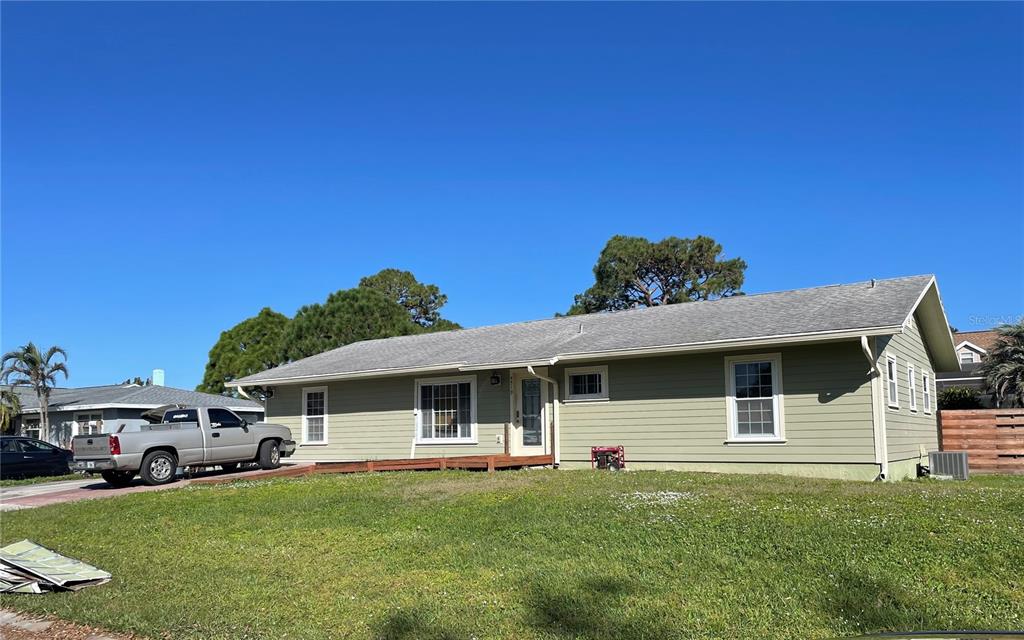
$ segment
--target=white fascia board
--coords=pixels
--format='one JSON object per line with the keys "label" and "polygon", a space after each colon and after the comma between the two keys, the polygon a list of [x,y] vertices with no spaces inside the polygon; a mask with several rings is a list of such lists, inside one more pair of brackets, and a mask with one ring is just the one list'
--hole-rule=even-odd
{"label": "white fascia board", "polygon": [[353,379],[370,378],[405,375],[443,371],[459,370],[466,363],[461,362],[417,367],[412,367],[368,370],[348,373],[334,373],[287,377],[249,381],[242,380],[225,382],[225,386],[239,387],[271,386],[281,384],[291,384],[311,382],[323,382]]}
{"label": "white fascia board", "polygon": [[[49,406],[49,412],[81,411],[84,410],[100,410],[109,408],[138,409],[148,410],[174,403],[145,404],[105,403],[101,404],[56,405]],[[218,407],[225,408],[233,411],[250,412],[260,412],[264,411],[264,407],[245,407],[229,405],[218,405]],[[40,408],[24,409],[21,414],[34,413],[41,413]]]}
{"label": "white fascia board", "polygon": [[962,347],[966,347],[982,355],[986,355],[987,351],[979,346],[967,340],[959,342],[961,343],[956,344],[956,349],[960,349]]}
{"label": "white fascia board", "polygon": [[504,369],[521,368],[543,366],[553,366],[561,359],[558,357],[542,360],[489,363],[459,367],[459,370],[467,372],[476,371],[482,371],[496,369]]}
{"label": "white fascia board", "polygon": [[784,335],[713,341],[707,342],[594,352],[585,352],[558,355],[559,361],[590,360],[594,359],[674,354],[679,353],[749,348],[796,343],[819,342],[837,340],[849,340],[858,339],[862,336],[892,335],[900,332],[902,328],[899,324],[892,326]]}

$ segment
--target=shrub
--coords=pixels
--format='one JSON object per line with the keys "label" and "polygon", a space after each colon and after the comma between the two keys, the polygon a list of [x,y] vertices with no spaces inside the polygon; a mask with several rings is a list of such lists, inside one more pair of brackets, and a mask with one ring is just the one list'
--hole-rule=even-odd
{"label": "shrub", "polygon": [[945,389],[940,392],[938,396],[938,405],[939,409],[947,410],[968,409],[978,409],[982,407],[977,390],[969,387],[961,386],[953,386]]}

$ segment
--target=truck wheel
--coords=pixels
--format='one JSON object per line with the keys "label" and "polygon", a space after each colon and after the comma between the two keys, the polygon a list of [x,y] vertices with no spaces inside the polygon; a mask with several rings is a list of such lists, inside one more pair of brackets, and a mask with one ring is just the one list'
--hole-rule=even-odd
{"label": "truck wheel", "polygon": [[222,463],[220,466],[224,472],[231,473],[236,471],[238,464],[236,463]]}
{"label": "truck wheel", "polygon": [[259,451],[259,462],[261,469],[268,470],[275,469],[280,467],[280,449],[277,440],[268,440],[261,443]]}
{"label": "truck wheel", "polygon": [[131,471],[124,471],[111,470],[101,472],[101,476],[110,486],[117,488],[121,488],[129,486],[134,479],[135,473]]}
{"label": "truck wheel", "polygon": [[172,482],[175,478],[175,471],[177,467],[177,461],[174,455],[166,451],[155,451],[146,455],[143,460],[140,471],[140,476],[147,485],[153,486],[166,484]]}

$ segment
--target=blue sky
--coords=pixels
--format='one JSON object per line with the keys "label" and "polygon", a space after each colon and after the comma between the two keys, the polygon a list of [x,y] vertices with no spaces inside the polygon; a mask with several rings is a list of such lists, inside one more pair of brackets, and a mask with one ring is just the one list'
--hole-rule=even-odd
{"label": "blue sky", "polygon": [[590,284],[595,257],[611,234],[711,236],[749,263],[745,291],[754,292],[935,272],[952,323],[962,330],[983,328],[1024,313],[1024,5],[1018,3],[692,4],[2,3],[2,346],[5,351],[29,340],[68,348],[72,385],[109,384],[163,367],[170,385],[192,387],[200,381],[208,351],[222,330],[268,306],[287,314],[386,266],[408,269],[450,295],[445,315],[467,326],[550,317]]}

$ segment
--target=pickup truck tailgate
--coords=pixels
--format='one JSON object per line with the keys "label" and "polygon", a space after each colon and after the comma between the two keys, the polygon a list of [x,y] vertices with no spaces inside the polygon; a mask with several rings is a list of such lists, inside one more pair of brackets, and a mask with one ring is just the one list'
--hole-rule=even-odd
{"label": "pickup truck tailgate", "polygon": [[101,459],[110,457],[109,438],[108,434],[97,434],[95,435],[82,435],[74,437],[72,445],[75,459]]}

